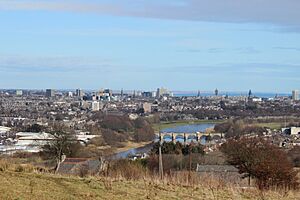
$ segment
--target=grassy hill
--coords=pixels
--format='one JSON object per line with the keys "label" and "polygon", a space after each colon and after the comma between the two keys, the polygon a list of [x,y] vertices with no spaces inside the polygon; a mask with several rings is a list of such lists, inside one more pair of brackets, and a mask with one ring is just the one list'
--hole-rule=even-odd
{"label": "grassy hill", "polygon": [[89,178],[67,177],[55,175],[4,171],[6,172],[0,172],[0,199],[18,199],[22,200],[31,199],[45,200],[49,199],[107,199],[111,200],[116,199],[204,199],[208,200],[223,199],[290,199],[300,199],[300,194],[291,192],[286,197],[275,192],[269,192],[262,196],[256,189],[252,189],[220,188],[209,186],[205,183],[201,186],[187,187],[168,184],[163,184],[146,181],[112,181],[102,178]]}

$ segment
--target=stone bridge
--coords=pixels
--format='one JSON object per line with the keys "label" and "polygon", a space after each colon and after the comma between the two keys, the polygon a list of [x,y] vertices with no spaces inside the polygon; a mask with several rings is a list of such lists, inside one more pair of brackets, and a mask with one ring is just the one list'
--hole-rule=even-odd
{"label": "stone bridge", "polygon": [[164,132],[160,133],[156,133],[156,138],[158,138],[160,142],[161,141],[165,141],[165,139],[169,138],[173,141],[172,142],[176,143],[177,139],[183,139],[184,142],[188,142],[186,141],[189,140],[200,142],[202,138],[206,137],[217,138],[215,137],[222,138],[223,138],[224,134],[222,133],[205,133],[201,132],[191,133],[179,133],[167,132]]}

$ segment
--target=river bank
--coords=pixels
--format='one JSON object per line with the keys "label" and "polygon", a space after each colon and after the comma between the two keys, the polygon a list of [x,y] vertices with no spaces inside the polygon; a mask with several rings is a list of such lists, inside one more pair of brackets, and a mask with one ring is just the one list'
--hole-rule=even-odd
{"label": "river bank", "polygon": [[[194,133],[200,131],[200,132],[204,132],[208,129],[213,128],[216,123],[221,123],[220,121],[212,120],[197,120],[195,121],[176,121],[165,123],[155,124],[156,128],[155,132],[172,132],[176,133],[177,132]],[[158,140],[157,139],[153,140],[155,141],[138,143],[128,142],[124,148],[119,148],[112,154],[112,158],[118,159],[121,158],[125,158],[131,155],[141,154],[148,153],[151,149],[153,145],[153,143]],[[179,142],[182,139],[178,139]]]}
{"label": "river bank", "polygon": [[135,149],[143,147],[148,145],[152,143],[154,141],[142,142],[137,143],[135,142],[129,141],[121,144],[125,146],[124,147],[118,148],[114,151],[114,153],[118,153],[127,151],[131,149]]}

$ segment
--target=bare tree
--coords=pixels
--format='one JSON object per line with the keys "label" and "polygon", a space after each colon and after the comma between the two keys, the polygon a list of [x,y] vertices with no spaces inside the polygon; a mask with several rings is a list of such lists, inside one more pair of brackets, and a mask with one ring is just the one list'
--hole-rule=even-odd
{"label": "bare tree", "polygon": [[298,186],[297,171],[294,171],[292,163],[288,160],[286,152],[285,152],[262,138],[257,137],[255,138],[247,138],[243,137],[243,138],[236,140],[230,140],[226,143],[222,145],[221,150],[226,156],[229,163],[236,166],[239,170],[241,174],[245,174],[250,180],[250,176],[251,177],[255,178],[258,188],[262,190],[267,189],[275,188],[292,189],[296,189]]}
{"label": "bare tree", "polygon": [[74,155],[77,150],[78,152],[78,145],[80,145],[76,140],[74,132],[69,128],[60,124],[55,124],[54,126],[50,128],[49,133],[50,133],[52,138],[51,138],[47,144],[43,146],[43,150],[42,151],[43,153],[47,158],[55,160],[57,162],[57,166],[56,168],[57,170],[59,166],[63,159],[63,156],[70,156]]}

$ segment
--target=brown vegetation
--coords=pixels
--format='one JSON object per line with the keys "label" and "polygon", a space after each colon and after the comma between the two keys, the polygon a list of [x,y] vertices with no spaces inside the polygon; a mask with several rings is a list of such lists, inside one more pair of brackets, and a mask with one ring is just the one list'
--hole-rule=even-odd
{"label": "brown vegetation", "polygon": [[254,125],[245,125],[244,121],[242,120],[228,120],[228,121],[223,123],[217,124],[215,125],[214,129],[216,132],[225,133],[225,136],[226,138],[239,137],[243,135],[252,134],[260,135],[264,133],[266,130],[267,129]]}
{"label": "brown vegetation", "polygon": [[258,188],[262,190],[274,188],[289,189],[297,189],[299,184],[297,177],[297,171],[294,171],[292,163],[288,160],[287,155],[284,151],[273,145],[263,139],[258,137],[252,138],[247,138],[243,137],[243,138],[236,140],[230,140],[222,145],[221,151],[224,152],[227,157],[227,161],[231,164],[236,166],[239,169],[240,173],[245,174],[245,176],[255,178]]}

